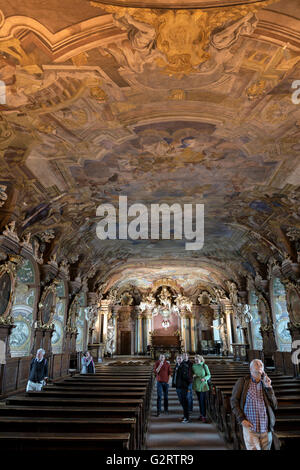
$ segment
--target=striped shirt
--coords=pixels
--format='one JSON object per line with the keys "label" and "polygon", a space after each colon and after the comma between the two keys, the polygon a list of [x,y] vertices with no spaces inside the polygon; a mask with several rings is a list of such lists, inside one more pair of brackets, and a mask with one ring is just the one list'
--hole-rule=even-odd
{"label": "striped shirt", "polygon": [[244,408],[244,412],[248,421],[253,424],[251,429],[255,432],[261,433],[268,432],[268,417],[263,394],[263,389],[262,382],[257,382],[251,377],[249,388],[247,394],[246,400]]}

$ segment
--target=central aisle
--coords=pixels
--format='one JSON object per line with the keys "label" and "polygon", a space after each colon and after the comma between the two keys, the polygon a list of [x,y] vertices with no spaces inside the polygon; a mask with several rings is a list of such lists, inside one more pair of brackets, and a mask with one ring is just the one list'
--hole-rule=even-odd
{"label": "central aisle", "polygon": [[214,425],[202,422],[197,420],[199,413],[198,402],[194,394],[194,410],[191,414],[191,423],[182,423],[180,419],[182,418],[183,414],[182,408],[179,404],[175,388],[169,387],[169,415],[162,414],[156,418],[156,384],[152,394],[152,405],[148,425],[148,431],[146,437],[145,449],[154,450],[228,450],[223,440],[218,433]]}

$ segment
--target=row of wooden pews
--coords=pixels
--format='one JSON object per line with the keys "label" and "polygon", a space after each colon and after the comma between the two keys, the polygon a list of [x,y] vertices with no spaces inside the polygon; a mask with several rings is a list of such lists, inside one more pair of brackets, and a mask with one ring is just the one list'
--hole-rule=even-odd
{"label": "row of wooden pews", "polygon": [[91,451],[110,450],[134,450],[143,448],[153,382],[152,366],[148,365],[130,365],[122,364],[114,367],[96,364],[96,374],[75,375],[64,380],[45,386],[41,392],[30,392],[20,395],[11,396],[0,403],[0,450],[35,451],[54,450],[73,451],[87,450]]}
{"label": "row of wooden pews", "polygon": [[[238,378],[249,374],[249,365],[240,363],[216,361],[212,361],[209,365],[212,376],[211,380],[212,386],[208,398],[208,402],[209,416],[217,425],[227,442],[232,444],[234,449],[245,449],[242,433],[242,428],[237,422],[231,408],[230,401],[232,390]],[[267,370],[267,374],[271,378],[274,391],[278,401],[278,408],[275,413],[276,417],[276,423],[273,438],[273,449],[279,450],[296,448],[300,443],[300,381],[291,376],[285,376],[272,371]]]}

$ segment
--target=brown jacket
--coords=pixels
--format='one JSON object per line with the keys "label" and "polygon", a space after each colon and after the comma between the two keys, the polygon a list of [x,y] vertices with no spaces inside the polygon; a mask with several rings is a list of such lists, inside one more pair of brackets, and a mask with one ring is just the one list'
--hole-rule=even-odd
{"label": "brown jacket", "polygon": [[168,383],[170,375],[171,375],[171,369],[170,364],[169,362],[165,360],[158,374],[156,371],[160,364],[160,360],[156,361],[154,368],[154,372],[156,377],[156,380],[159,382],[163,382]]}
{"label": "brown jacket", "polygon": [[[244,413],[244,408],[246,401],[247,394],[250,383],[251,377],[250,375],[240,378],[239,378],[234,387],[232,392],[231,401],[231,406],[233,413],[234,413],[239,424],[241,424],[242,421],[247,419]],[[274,393],[273,388],[266,388],[263,383],[263,395],[268,417],[268,425],[269,431],[273,431],[275,423],[275,416],[274,412],[277,408],[277,400]]]}

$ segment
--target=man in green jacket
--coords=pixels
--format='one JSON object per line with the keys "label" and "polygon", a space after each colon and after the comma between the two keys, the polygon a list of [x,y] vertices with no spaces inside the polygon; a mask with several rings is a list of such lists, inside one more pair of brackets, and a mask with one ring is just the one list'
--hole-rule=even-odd
{"label": "man in green jacket", "polygon": [[245,445],[247,450],[270,450],[272,442],[272,434],[275,423],[275,418],[274,411],[277,407],[277,401],[272,387],[270,378],[265,374],[263,362],[255,358],[250,364],[250,375],[239,379],[234,386],[231,398],[231,404],[232,410],[236,417],[237,421],[243,428],[243,434]]}

